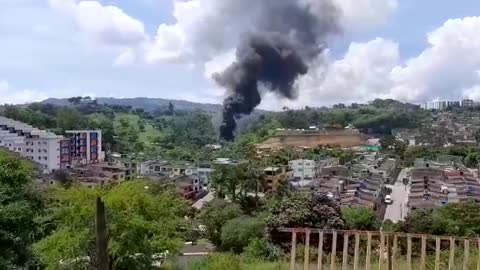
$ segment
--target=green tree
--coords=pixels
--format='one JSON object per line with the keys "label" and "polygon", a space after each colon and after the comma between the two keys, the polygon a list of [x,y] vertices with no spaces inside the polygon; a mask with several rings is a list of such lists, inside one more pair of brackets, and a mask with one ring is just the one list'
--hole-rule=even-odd
{"label": "green tree", "polygon": [[346,225],[349,229],[358,230],[377,230],[380,224],[379,220],[377,219],[375,211],[369,208],[363,207],[346,207],[342,209],[342,216],[346,223]]}
{"label": "green tree", "polygon": [[224,200],[220,199],[215,199],[212,201],[207,203],[202,210],[198,217],[200,221],[206,228],[206,236],[212,243],[218,247],[220,247],[222,243],[222,228],[224,224],[228,221],[238,217],[242,214],[240,207],[236,204],[230,203]]}
{"label": "green tree", "polygon": [[[183,224],[183,218],[188,212],[187,205],[174,194],[167,191],[159,193],[150,192],[145,186],[155,186],[155,183],[146,181],[124,182],[110,189],[92,189],[80,187],[64,190],[55,190],[47,221],[54,227],[49,235],[35,245],[35,249],[41,262],[48,269],[56,269],[60,267],[61,262],[69,268],[82,267],[86,266],[84,258],[91,258],[90,264],[95,261],[94,243],[94,216],[95,200],[97,196],[102,196],[106,206],[109,240],[109,251],[110,263],[114,269],[151,269],[153,255],[167,251],[174,252],[181,246],[182,240],[178,228]],[[79,261],[80,265],[74,263]]]}
{"label": "green tree", "polygon": [[0,243],[0,269],[13,269],[31,266],[36,261],[31,246],[41,233],[37,218],[44,212],[44,201],[39,192],[34,187],[30,177],[31,172],[31,168],[29,164],[18,158],[2,152],[0,156]]}
{"label": "green tree", "polygon": [[73,108],[64,107],[58,112],[57,117],[57,127],[61,129],[62,131],[79,129],[84,127],[85,126],[85,122],[86,120],[78,110]]}
{"label": "green tree", "polygon": [[227,221],[221,230],[221,249],[227,251],[232,251],[236,253],[241,253],[246,246],[254,239],[258,239],[263,237],[264,233],[265,226],[264,222],[261,217],[254,217],[242,216],[237,218]]}
{"label": "green tree", "polygon": [[287,197],[284,197],[274,202],[268,211],[268,215],[266,219],[266,229],[273,243],[284,243],[289,241],[284,234],[278,233],[278,228],[290,228],[301,227],[327,229],[341,229],[345,228],[345,222],[342,217],[340,206],[324,194],[316,193],[294,193]]}

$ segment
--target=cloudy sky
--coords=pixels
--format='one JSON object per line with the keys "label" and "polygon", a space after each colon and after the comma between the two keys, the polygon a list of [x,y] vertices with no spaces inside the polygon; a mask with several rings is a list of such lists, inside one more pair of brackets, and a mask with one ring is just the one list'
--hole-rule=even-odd
{"label": "cloudy sky", "polygon": [[[226,93],[211,80],[212,74],[225,68],[234,59],[236,43],[240,34],[250,30],[251,13],[243,0],[106,0],[89,1],[68,0],[0,0],[0,103],[21,103],[41,100],[48,97],[66,97],[81,95],[101,97],[156,97],[220,103]],[[339,102],[364,102],[377,97],[383,98],[390,97],[411,102],[421,102],[439,99],[458,99],[467,97],[480,100],[480,0],[440,1],[434,0],[333,0],[339,11],[342,31],[328,39],[329,49],[318,59],[311,59],[310,72],[297,82],[299,97],[294,101],[283,100],[267,93],[261,106],[267,109],[279,109],[285,105],[293,107],[330,105]],[[291,0],[308,2],[313,0]]]}

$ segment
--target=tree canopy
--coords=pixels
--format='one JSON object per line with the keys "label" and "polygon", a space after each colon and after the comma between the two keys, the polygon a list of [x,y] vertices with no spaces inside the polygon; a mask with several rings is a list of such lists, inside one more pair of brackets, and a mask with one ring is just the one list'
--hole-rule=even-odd
{"label": "tree canopy", "polygon": [[49,208],[49,212],[46,219],[51,229],[47,236],[35,244],[35,250],[41,263],[48,269],[56,269],[63,264],[73,268],[92,264],[95,260],[94,243],[94,210],[96,197],[100,195],[106,204],[107,224],[109,236],[109,255],[111,265],[116,269],[150,269],[154,255],[168,251],[173,253],[183,244],[179,228],[183,222],[183,218],[188,212],[187,205],[168,190],[157,194],[144,187],[156,184],[148,181],[136,181],[134,182],[126,182],[109,189],[91,189],[84,187],[78,187],[65,190],[55,190]]}

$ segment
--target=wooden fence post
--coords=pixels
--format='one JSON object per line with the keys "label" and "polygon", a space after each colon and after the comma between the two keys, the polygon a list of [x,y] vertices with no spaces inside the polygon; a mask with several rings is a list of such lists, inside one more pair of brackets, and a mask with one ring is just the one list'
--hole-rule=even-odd
{"label": "wooden fence post", "polygon": [[342,270],[347,270],[348,266],[348,252],[349,236],[348,232],[344,232],[344,240],[343,247],[342,264]]}
{"label": "wooden fence post", "polygon": [[318,259],[317,270],[322,270],[323,266],[323,248],[324,232],[320,230],[319,235],[318,253]]}
{"label": "wooden fence post", "polygon": [[454,237],[450,237],[450,248],[449,261],[448,268],[449,270],[453,270],[454,268],[454,261],[455,245],[455,241]]}
{"label": "wooden fence post", "polygon": [[464,255],[463,266],[463,270],[468,270],[469,253],[469,241],[470,240],[466,239],[464,241]]}
{"label": "wooden fence post", "polygon": [[477,261],[477,270],[480,270],[480,238],[477,239],[477,243],[478,251],[477,249],[478,254]]}
{"label": "wooden fence post", "polygon": [[108,245],[108,241],[107,226],[105,206],[104,202],[102,201],[100,197],[97,197],[96,202],[95,225],[96,247],[96,254],[97,258],[96,269],[101,270],[108,270],[109,268]]}
{"label": "wooden fence post", "polygon": [[304,256],[304,270],[309,270],[309,264],[310,266],[309,258],[310,240],[310,230],[308,229],[307,228],[306,233],[305,247]]}
{"label": "wooden fence post", "polygon": [[387,268],[388,270],[392,270],[392,252],[391,247],[392,243],[391,235],[389,234],[388,233],[386,237],[387,245]]}
{"label": "wooden fence post", "polygon": [[392,261],[392,265],[394,270],[396,270],[398,268],[398,264],[396,258],[397,258],[398,248],[398,236],[395,232],[394,234],[393,243]]}
{"label": "wooden fence post", "polygon": [[422,235],[421,238],[421,263],[420,268],[421,270],[425,270],[426,264],[426,235]]}
{"label": "wooden fence post", "polygon": [[436,246],[435,263],[435,270],[440,270],[440,261],[441,241],[440,237],[437,236],[436,239]]}
{"label": "wooden fence post", "polygon": [[367,239],[366,256],[366,268],[364,269],[370,269],[371,259],[371,243],[372,237],[371,232],[367,232]]}
{"label": "wooden fence post", "polygon": [[331,265],[330,269],[332,270],[336,270],[336,255],[337,237],[337,231],[334,230],[332,233],[332,242],[331,259]]}
{"label": "wooden fence post", "polygon": [[385,239],[383,231],[380,231],[380,241],[379,258],[379,262],[378,269],[381,270],[383,269],[384,260],[385,244]]}
{"label": "wooden fence post", "polygon": [[292,231],[292,244],[291,251],[290,266],[290,270],[295,270],[296,258],[296,240],[297,236],[296,231],[294,228]]}
{"label": "wooden fence post", "polygon": [[407,237],[407,269],[410,270],[412,269],[412,238],[410,234],[408,234]]}
{"label": "wooden fence post", "polygon": [[[359,253],[360,235],[357,231],[355,234],[355,240],[354,257],[354,263],[353,270],[358,270],[358,265]],[[479,246],[480,244],[480,239],[479,241]]]}

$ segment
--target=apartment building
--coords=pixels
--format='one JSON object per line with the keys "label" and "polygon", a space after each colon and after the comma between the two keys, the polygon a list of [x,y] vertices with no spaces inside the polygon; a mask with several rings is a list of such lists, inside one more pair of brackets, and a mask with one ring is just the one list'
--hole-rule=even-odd
{"label": "apartment building", "polygon": [[[102,134],[100,130],[70,130],[66,132],[67,136],[69,139],[68,145],[70,154],[70,163],[74,166],[85,165],[95,163],[103,162],[105,158],[105,154],[102,150]],[[67,146],[67,140],[61,145],[64,150]],[[65,149],[65,154],[67,151]]]}
{"label": "apartment building", "polygon": [[289,166],[291,169],[293,174],[293,178],[302,180],[309,179],[314,179],[317,175],[317,168],[318,170],[317,164],[314,160],[302,159],[297,159],[299,160],[295,160],[289,161]]}
{"label": "apartment building", "polygon": [[0,116],[0,145],[10,151],[15,152],[39,164],[42,169],[45,173],[54,171],[63,168],[68,168],[74,165],[79,159],[81,164],[86,164],[95,163],[104,159],[104,154],[101,150],[101,131],[70,131],[66,134],[72,134],[68,138],[43,130],[39,129],[27,124],[4,117]]}

